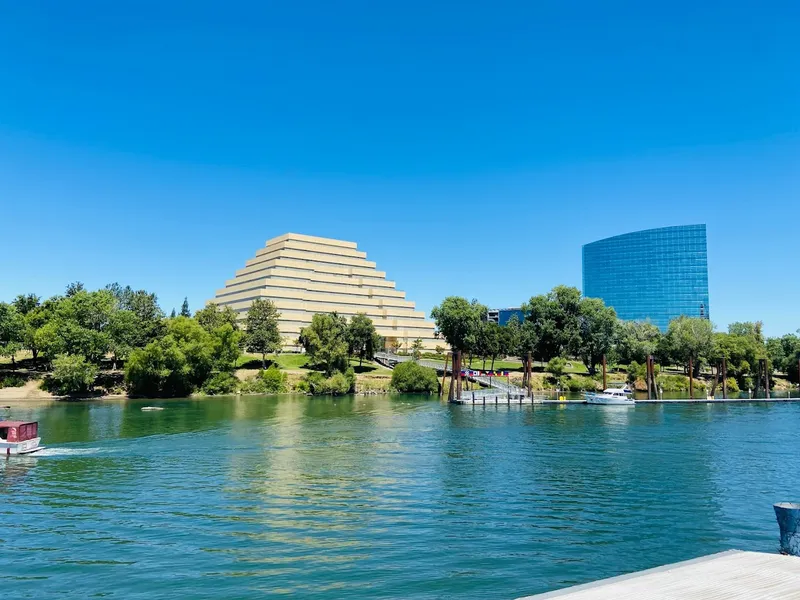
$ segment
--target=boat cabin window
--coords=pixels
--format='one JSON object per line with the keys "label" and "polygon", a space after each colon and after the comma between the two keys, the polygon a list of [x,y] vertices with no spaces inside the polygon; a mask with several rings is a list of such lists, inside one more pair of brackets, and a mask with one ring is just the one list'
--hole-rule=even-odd
{"label": "boat cabin window", "polygon": [[4,427],[0,428],[0,440],[7,441],[8,437],[8,427]]}

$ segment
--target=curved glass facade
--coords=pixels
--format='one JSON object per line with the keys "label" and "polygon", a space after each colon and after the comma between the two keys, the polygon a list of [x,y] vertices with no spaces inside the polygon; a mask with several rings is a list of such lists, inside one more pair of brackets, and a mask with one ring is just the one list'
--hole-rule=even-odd
{"label": "curved glass facade", "polygon": [[583,246],[583,292],[586,297],[600,298],[615,309],[619,317],[624,320],[649,321],[665,330],[671,320],[681,315],[709,318],[709,304],[706,225],[687,225],[640,231],[603,239]]}

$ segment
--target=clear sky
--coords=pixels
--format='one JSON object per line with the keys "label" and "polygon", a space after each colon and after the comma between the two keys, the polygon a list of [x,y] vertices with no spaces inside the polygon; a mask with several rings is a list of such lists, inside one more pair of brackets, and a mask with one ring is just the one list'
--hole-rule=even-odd
{"label": "clear sky", "polygon": [[62,292],[68,281],[80,280],[93,289],[114,281],[157,292],[166,312],[188,297],[193,310],[202,306],[267,239],[289,231],[354,240],[426,312],[447,294],[475,297],[492,306],[513,306],[560,283],[581,286],[581,244],[641,228],[703,222],[708,225],[711,317],[719,328],[732,321],[762,319],[772,336],[800,328],[800,2],[502,1],[205,2],[0,0],[0,301],[30,290],[44,296]]}

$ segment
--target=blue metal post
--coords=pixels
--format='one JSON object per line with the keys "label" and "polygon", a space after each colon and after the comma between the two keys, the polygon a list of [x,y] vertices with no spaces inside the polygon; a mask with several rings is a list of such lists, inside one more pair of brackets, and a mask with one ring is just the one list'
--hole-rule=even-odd
{"label": "blue metal post", "polygon": [[774,504],[774,508],[780,531],[780,547],[781,553],[796,556],[800,556],[800,504],[787,502]]}

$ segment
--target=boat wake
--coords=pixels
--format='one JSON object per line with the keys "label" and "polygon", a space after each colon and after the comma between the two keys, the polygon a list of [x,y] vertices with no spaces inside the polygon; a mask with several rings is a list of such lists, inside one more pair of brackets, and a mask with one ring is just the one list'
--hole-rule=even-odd
{"label": "boat wake", "polygon": [[69,448],[47,447],[30,455],[37,458],[40,457],[67,456],[81,456],[97,454],[108,451],[100,448]]}

